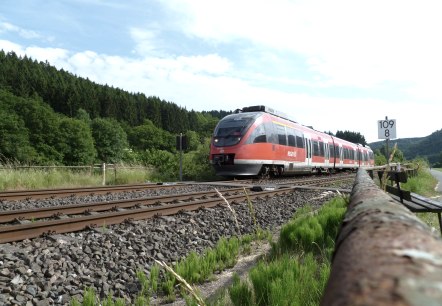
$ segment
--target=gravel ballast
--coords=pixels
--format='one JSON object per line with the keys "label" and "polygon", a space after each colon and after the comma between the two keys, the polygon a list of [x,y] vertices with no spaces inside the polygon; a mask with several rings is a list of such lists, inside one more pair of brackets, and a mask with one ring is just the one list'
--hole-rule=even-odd
{"label": "gravel ballast", "polygon": [[[0,305],[68,305],[73,297],[81,301],[85,287],[92,287],[103,300],[110,292],[115,297],[124,298],[128,303],[133,302],[140,288],[136,275],[137,270],[144,270],[147,274],[156,259],[172,264],[184,257],[191,251],[202,252],[207,248],[214,246],[221,237],[238,236],[238,231],[231,212],[224,206],[190,212],[182,212],[173,216],[156,217],[148,220],[126,222],[126,223],[61,235],[56,235],[0,245]],[[287,222],[298,208],[308,204],[318,206],[337,194],[296,190],[289,194],[267,198],[259,198],[252,201],[257,221],[262,229],[272,230]],[[195,185],[158,191],[132,192],[80,198],[73,197],[36,201],[6,202],[0,203],[0,209],[5,210],[74,204],[79,202],[108,201],[133,197],[143,197],[210,190],[214,187]],[[236,212],[241,235],[251,233],[254,229],[253,222],[246,202],[232,205]]]}

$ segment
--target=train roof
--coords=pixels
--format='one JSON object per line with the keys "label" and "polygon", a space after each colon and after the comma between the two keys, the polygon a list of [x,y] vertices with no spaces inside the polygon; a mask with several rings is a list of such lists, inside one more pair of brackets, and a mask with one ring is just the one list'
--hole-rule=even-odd
{"label": "train roof", "polygon": [[239,113],[258,112],[263,112],[268,113],[281,118],[297,123],[297,122],[284,113],[264,105],[259,105],[255,106],[243,107],[242,109],[238,109],[233,113]]}

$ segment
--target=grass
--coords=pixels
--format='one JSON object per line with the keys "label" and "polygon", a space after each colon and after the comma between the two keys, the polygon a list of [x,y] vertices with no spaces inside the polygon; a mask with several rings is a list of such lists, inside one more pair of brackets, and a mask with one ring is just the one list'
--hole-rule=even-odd
{"label": "grass", "polygon": [[[0,191],[13,190],[46,189],[44,188],[69,188],[89,186],[101,186],[103,178],[100,171],[94,171],[91,173],[90,169],[51,168],[33,168],[15,169],[11,166],[4,166],[0,165]],[[144,169],[138,168],[129,169],[117,168],[116,172],[112,169],[106,173],[106,185],[137,183],[146,182],[149,178],[149,172]]]}
{"label": "grass", "polygon": [[[439,181],[432,176],[427,167],[420,167],[418,173],[419,174],[415,177],[408,178],[407,183],[401,183],[401,188],[409,191],[427,197],[431,197],[439,194],[435,191],[435,187]],[[440,234],[440,228],[438,218],[436,213],[416,213],[417,217],[418,217],[424,222]],[[434,170],[442,171],[441,167]]]}
{"label": "grass", "polygon": [[434,189],[438,181],[431,174],[428,170],[428,168],[423,168],[418,170],[418,175],[414,177],[409,177],[406,183],[401,183],[401,188],[408,191],[422,195],[428,197],[437,195],[437,193]]}
{"label": "grass", "polygon": [[241,280],[235,278],[232,287],[228,289],[229,294],[224,295],[216,305],[318,305],[322,296],[330,271],[331,254],[334,248],[334,242],[346,210],[348,199],[339,197],[325,204],[318,212],[314,212],[311,207],[306,207],[298,211],[290,222],[283,227],[280,233],[279,241],[274,245],[270,256],[260,262],[251,270],[247,279]]}

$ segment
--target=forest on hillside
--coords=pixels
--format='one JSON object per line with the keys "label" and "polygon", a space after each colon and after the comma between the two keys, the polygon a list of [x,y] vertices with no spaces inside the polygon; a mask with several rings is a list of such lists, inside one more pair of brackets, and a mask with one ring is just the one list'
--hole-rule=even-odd
{"label": "forest on hillside", "polygon": [[163,150],[171,153],[175,152],[175,136],[181,133],[188,135],[189,150],[194,150],[209,137],[219,119],[229,113],[225,111],[197,112],[180,107],[174,103],[162,100],[154,96],[147,97],[141,93],[132,93],[106,85],[101,85],[63,70],[58,70],[47,62],[38,62],[27,57],[19,57],[13,52],[4,53],[1,49],[0,54],[0,162],[16,162],[30,164],[55,164],[72,165],[89,164],[95,162],[119,162],[124,161],[145,163],[139,153],[154,150]]}
{"label": "forest on hillside", "polygon": [[[442,165],[442,129],[432,133],[428,136],[419,138],[406,138],[394,140],[390,141],[391,148],[396,143],[402,152],[404,156],[407,160],[411,160],[418,157],[423,157],[427,159],[431,164],[438,165]],[[369,144],[373,150],[378,150],[385,146],[385,141],[380,141]]]}

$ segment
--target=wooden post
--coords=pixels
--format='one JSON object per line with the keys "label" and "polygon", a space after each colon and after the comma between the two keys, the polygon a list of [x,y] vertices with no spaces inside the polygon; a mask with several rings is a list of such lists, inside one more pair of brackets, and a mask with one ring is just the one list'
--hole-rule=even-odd
{"label": "wooden post", "polygon": [[104,162],[102,165],[102,176],[103,180],[102,181],[102,185],[105,186],[106,182],[106,165]]}

